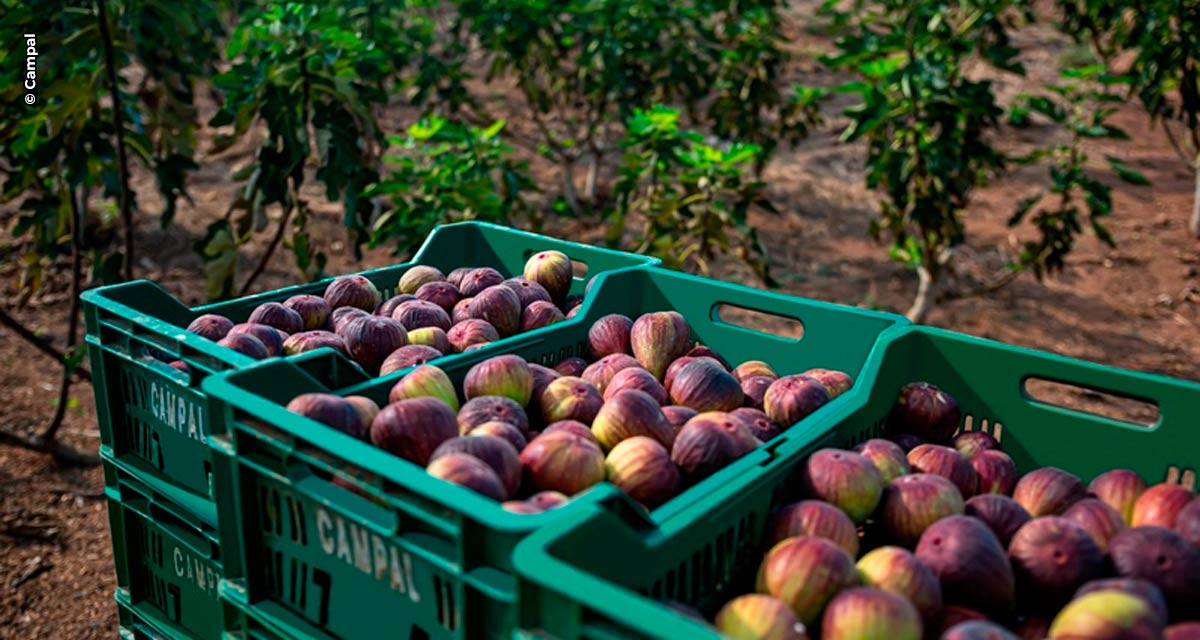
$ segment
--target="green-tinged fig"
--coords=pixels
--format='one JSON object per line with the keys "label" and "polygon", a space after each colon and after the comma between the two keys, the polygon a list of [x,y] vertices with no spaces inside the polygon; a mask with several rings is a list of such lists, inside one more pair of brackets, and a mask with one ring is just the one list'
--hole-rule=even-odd
{"label": "green-tinged fig", "polygon": [[235,324],[226,317],[215,314],[203,314],[191,321],[185,329],[189,332],[198,335],[212,341],[218,341],[228,335]]}
{"label": "green-tinged fig", "polygon": [[1034,518],[1046,515],[1060,515],[1073,504],[1087,495],[1087,491],[1079,478],[1072,474],[1054,467],[1043,467],[1024,475],[1016,484],[1012,497],[1028,511]]}
{"label": "green-tinged fig", "polygon": [[728,372],[713,360],[706,357],[700,357],[681,368],[674,378],[669,392],[674,404],[691,407],[699,412],[714,411],[728,412],[742,406],[745,398],[740,385]]}
{"label": "green-tinged fig", "polygon": [[298,332],[290,336],[283,342],[283,353],[288,356],[324,348],[329,348],[348,356],[346,344],[343,338],[337,334],[321,330]]}
{"label": "green-tinged fig", "polygon": [[814,379],[821,383],[827,390],[831,399],[839,396],[849,390],[853,384],[852,378],[847,374],[843,372],[834,370],[819,368],[814,368],[800,374]]}
{"label": "green-tinged fig", "polygon": [[[392,317],[397,307],[405,302],[417,299],[415,295],[409,294],[400,294],[390,298],[382,303],[375,311],[374,315],[385,317]],[[341,310],[334,310],[330,321],[331,327],[333,324],[334,316]],[[343,307],[340,309],[358,309],[354,307]]]}
{"label": "green-tinged fig", "polygon": [[983,431],[964,431],[954,437],[952,443],[954,448],[965,457],[970,458],[980,452],[988,450],[998,450],[1000,445],[991,434]]}
{"label": "green-tinged fig", "polygon": [[301,415],[331,427],[355,438],[361,438],[365,435],[366,429],[362,416],[354,404],[342,397],[326,393],[307,393],[298,396],[288,403],[287,410]]}
{"label": "green-tinged fig", "polygon": [[484,290],[473,297],[468,307],[468,314],[470,318],[482,320],[487,322],[494,327],[501,338],[515,335],[521,328],[522,307],[516,293],[507,287],[497,285]]}
{"label": "green-tinged fig", "polygon": [[923,624],[915,607],[904,598],[883,590],[866,587],[856,587],[844,591],[833,598],[825,609],[821,625],[823,640],[921,640],[923,632]]}
{"label": "green-tinged fig", "polygon": [[1012,493],[1019,478],[1019,473],[1012,459],[1002,451],[991,449],[980,451],[970,458],[970,464],[974,470],[977,478],[976,493],[993,493],[1007,495]]}
{"label": "green-tinged fig", "polygon": [[1011,541],[1008,550],[1019,593],[1029,609],[1053,612],[1063,605],[1080,586],[1090,580],[1100,577],[1104,569],[1104,554],[1085,530],[1065,518],[1057,516],[1046,516],[1032,519],[1018,530]]}
{"label": "green-tinged fig", "polygon": [[674,496],[680,484],[679,472],[671,459],[669,451],[656,440],[643,436],[635,436],[621,441],[612,448],[605,460],[607,480],[649,509],[654,509]]}
{"label": "green-tinged fig", "polygon": [[497,331],[492,325],[485,321],[471,318],[456,324],[447,331],[447,338],[455,352],[466,352],[471,346],[479,344],[487,344],[501,339]]}
{"label": "green-tinged fig", "polygon": [[470,318],[469,311],[470,304],[473,298],[462,298],[455,305],[450,312],[452,325],[456,325]]}
{"label": "green-tinged fig", "polygon": [[1049,630],[1049,640],[1104,640],[1151,639],[1161,638],[1165,621],[1161,619],[1145,601],[1135,596],[1120,591],[1110,590],[1089,593],[1071,602],[1056,615]]}
{"label": "green-tinged fig", "polygon": [[1088,492],[1111,506],[1119,512],[1124,520],[1128,525],[1132,520],[1133,508],[1138,498],[1146,490],[1147,486],[1137,473],[1126,469],[1118,469],[1103,473],[1093,479],[1088,486]]}
{"label": "green-tinged fig", "polygon": [[443,354],[435,348],[424,345],[411,344],[399,348],[389,354],[380,367],[380,375],[385,375],[411,367],[428,363],[441,358]]}
{"label": "green-tinged fig", "polygon": [[382,449],[416,464],[426,466],[434,450],[445,441],[458,435],[458,429],[454,412],[443,400],[431,397],[419,397],[399,401],[384,407],[370,426],[370,441]]}
{"label": "green-tinged fig", "polygon": [[502,438],[484,435],[457,436],[445,441],[435,449],[431,457],[431,463],[447,455],[463,453],[476,457],[492,468],[503,487],[503,496],[500,500],[512,498],[519,489],[522,476],[522,467],[517,449],[510,443]]}
{"label": "green-tinged fig", "polygon": [[610,314],[601,317],[593,323],[588,332],[588,346],[593,358],[598,359],[614,353],[630,353],[630,336],[633,320],[622,314]]}
{"label": "green-tinged fig", "polygon": [[519,456],[530,488],[540,491],[551,490],[560,492],[566,495],[574,495],[604,480],[606,473],[604,453],[593,442],[564,431],[541,435],[529,442]]}
{"label": "green-tinged fig", "polygon": [[[349,322],[357,318],[373,314],[356,307],[342,307],[332,311],[328,322],[328,326],[331,331],[340,335]],[[390,317],[390,315],[376,314],[385,317]]]}
{"label": "green-tinged fig", "polygon": [[777,597],[789,606],[803,624],[812,625],[818,620],[827,603],[840,592],[859,584],[853,559],[841,548],[826,539],[813,536],[799,536],[786,539],[770,549],[759,568],[756,591]]}
{"label": "green-tinged fig", "polygon": [[771,378],[773,380],[779,377],[773,368],[765,362],[761,361],[746,361],[736,367],[731,371],[731,375],[740,382],[748,378],[760,376]]}
{"label": "green-tinged fig", "polygon": [[477,295],[488,288],[502,284],[504,280],[503,276],[496,270],[488,267],[473,269],[465,274],[459,284],[458,287],[464,297],[473,297]]}
{"label": "green-tinged fig", "polygon": [[447,315],[451,314],[456,304],[463,298],[457,288],[445,281],[433,281],[422,285],[415,293],[416,298],[436,305],[443,309]]}
{"label": "green-tinged fig", "polygon": [[1173,617],[1180,619],[1186,619],[1197,612],[1196,603],[1200,601],[1200,547],[1194,546],[1173,531],[1161,527],[1141,526],[1124,530],[1110,540],[1109,555],[1118,574],[1123,577],[1143,579],[1153,583],[1162,591]]}
{"label": "green-tinged fig", "polygon": [[686,482],[693,484],[717,472],[751,451],[760,444],[741,420],[727,413],[719,412],[708,412],[698,414],[687,421],[679,431],[672,448],[672,459],[680,469]]}
{"label": "green-tinged fig", "polygon": [[362,422],[364,436],[366,430],[380,411],[380,407],[371,399],[367,397],[359,395],[345,396],[345,400],[353,405],[358,412]]}
{"label": "green-tinged fig", "polygon": [[749,407],[760,409],[764,406],[764,400],[766,392],[776,379],[765,376],[753,376],[740,381],[740,385],[744,396],[744,404]]}
{"label": "green-tinged fig", "polygon": [[1146,489],[1136,500],[1131,515],[1130,525],[1135,527],[1142,526],[1156,526],[1168,528],[1174,528],[1179,512],[1193,500],[1194,494],[1188,489],[1180,485],[1167,483],[1160,483]]}
{"label": "green-tinged fig", "polygon": [[290,335],[305,331],[305,324],[300,314],[280,303],[268,302],[260,305],[251,312],[247,322],[271,326]]}
{"label": "green-tinged fig", "polygon": [[519,332],[525,332],[553,325],[565,319],[563,313],[552,303],[538,300],[525,307],[521,313]]}
{"label": "green-tinged fig", "polygon": [[746,594],[733,599],[725,604],[714,619],[714,625],[723,637],[733,640],[809,640],[804,627],[786,603],[772,596],[760,594]]}
{"label": "green-tinged fig", "polygon": [[541,513],[544,511],[527,500],[510,500],[502,503],[501,506],[504,510],[521,515],[529,515]]}
{"label": "green-tinged fig", "polygon": [[228,334],[245,334],[254,336],[265,346],[270,356],[277,356],[283,354],[283,346],[287,336],[279,330],[267,325],[252,323],[243,323],[232,326]]}
{"label": "green-tinged fig", "polygon": [[926,382],[913,382],[901,388],[897,400],[887,418],[887,429],[893,433],[911,433],[929,442],[939,444],[948,442],[957,430],[961,421],[961,410],[955,398],[937,387]]}
{"label": "green-tinged fig", "polygon": [[220,346],[225,347],[254,359],[264,359],[270,357],[270,353],[267,348],[262,342],[252,335],[248,334],[230,334],[216,342]]}
{"label": "green-tinged fig", "polygon": [[326,329],[332,309],[323,297],[306,294],[289,297],[283,304],[298,313],[302,319],[304,330]]}
{"label": "green-tinged fig", "polygon": [[359,308],[369,313],[374,311],[381,303],[381,295],[377,287],[369,280],[362,276],[343,276],[335,279],[327,286],[323,297],[332,309],[350,306]]}
{"label": "green-tinged fig", "polygon": [[662,410],[668,421],[677,432],[683,427],[685,423],[699,413],[694,410],[687,407],[672,405],[662,407]]}
{"label": "green-tinged fig", "polygon": [[604,404],[604,400],[596,388],[581,378],[564,376],[550,382],[540,396],[539,403],[542,418],[545,422],[552,423],[567,420],[574,420],[587,425],[591,425]]}
{"label": "green-tinged fig", "polygon": [[907,457],[914,471],[922,473],[929,473],[945,477],[955,484],[964,498],[969,497],[975,493],[977,484],[977,475],[971,463],[963,456],[954,449],[939,445],[925,444],[920,445],[908,452]]}
{"label": "green-tinged fig", "polygon": [[395,383],[389,393],[389,402],[393,403],[409,399],[421,397],[429,397],[436,398],[442,401],[454,411],[458,411],[459,405],[458,397],[452,382],[442,369],[432,365],[421,365],[411,371]]}
{"label": "green-tinged fig", "polygon": [[470,436],[487,436],[499,438],[504,440],[510,444],[519,452],[526,446],[527,440],[518,428],[506,422],[498,421],[488,421],[471,428],[465,435]]}
{"label": "green-tinged fig", "polygon": [[1087,582],[1076,591],[1074,598],[1078,598],[1089,593],[1100,591],[1114,590],[1130,594],[1145,600],[1154,610],[1161,619],[1169,621],[1169,614],[1166,601],[1160,589],[1154,584],[1148,581],[1134,578],[1102,578]]}
{"label": "green-tinged fig", "polygon": [[898,445],[891,441],[878,438],[872,438],[855,446],[854,451],[865,457],[873,463],[880,473],[885,483],[912,472],[911,466],[903,449]]}
{"label": "green-tinged fig", "polygon": [[1175,524],[1174,530],[1187,540],[1200,549],[1200,498],[1194,499],[1178,513]]}
{"label": "green-tinged fig", "polygon": [[476,457],[465,453],[449,453],[431,461],[426,470],[431,475],[472,490],[494,500],[500,501],[505,499],[506,492],[502,482],[491,466]]}
{"label": "green-tinged fig", "polygon": [[942,619],[942,594],[940,584],[936,576],[908,550],[894,546],[883,546],[870,551],[857,561],[856,567],[862,584],[894,593],[907,599],[917,610],[926,626],[933,628]]}
{"label": "green-tinged fig", "polygon": [[932,524],[946,517],[964,513],[964,503],[959,491],[950,481],[940,476],[929,474],[914,473],[897,478],[886,484],[883,489],[876,521],[882,526],[887,538],[900,545],[911,548],[918,542],[923,532]]}
{"label": "green-tinged fig", "polygon": [[661,405],[668,403],[667,394],[661,383],[647,371],[638,367],[630,367],[619,371],[610,379],[604,391],[603,397],[606,401],[621,391],[628,389],[634,389],[645,392]]}
{"label": "green-tinged fig", "polygon": [[615,353],[604,357],[585,368],[580,377],[594,386],[602,395],[612,378],[621,370],[633,367],[640,367],[639,363],[633,357],[623,353]]}
{"label": "green-tinged fig", "polygon": [[804,464],[801,473],[801,485],[805,495],[826,501],[845,511],[856,522],[862,522],[873,512],[880,501],[883,488],[882,476],[871,461],[853,451],[826,448],[813,453]]}
{"label": "green-tinged fig", "polygon": [[1106,553],[1110,539],[1127,526],[1119,513],[1106,503],[1096,498],[1086,498],[1074,504],[1064,512],[1063,517],[1072,522],[1088,533],[1101,551]]}
{"label": "green-tinged fig", "polygon": [[453,285],[457,288],[461,288],[461,282],[466,275],[474,269],[473,267],[461,267],[451,270],[446,276],[446,281]]}
{"label": "green-tinged fig", "polygon": [[571,499],[567,495],[561,492],[553,490],[545,490],[534,494],[527,501],[536,506],[544,511],[559,507],[567,503]]}
{"label": "green-tinged fig", "polygon": [[661,381],[669,364],[686,353],[690,348],[690,333],[685,320],[676,312],[654,312],[641,315],[635,320],[630,331],[630,342],[631,350],[638,363]]}
{"label": "green-tinged fig", "polygon": [[565,300],[569,292],[574,274],[574,267],[571,260],[564,253],[552,250],[537,252],[529,258],[524,268],[523,275],[525,279],[540,284],[550,295],[554,301],[561,302]]}
{"label": "green-tinged fig", "polygon": [[1012,538],[1019,529],[1031,520],[1031,516],[1023,507],[1010,497],[997,494],[980,494],[966,501],[964,511],[965,515],[976,517],[986,524],[1006,549],[1010,543]]}
{"label": "green-tinged fig", "polygon": [[755,438],[761,442],[766,442],[777,436],[781,431],[780,427],[769,418],[765,413],[760,410],[748,407],[741,407],[729,413],[743,422]]}
{"label": "green-tinged fig", "polygon": [[444,355],[451,355],[454,351],[453,347],[450,343],[446,332],[438,327],[425,327],[408,331],[407,336],[408,344],[428,346],[435,349]]}
{"label": "green-tinged fig", "polygon": [[663,413],[659,404],[649,394],[631,388],[614,395],[603,404],[592,421],[592,431],[604,449],[608,451],[621,441],[634,436],[647,436],[657,441],[669,450],[672,446],[675,438],[675,432]]}
{"label": "green-tinged fig", "polygon": [[763,398],[764,411],[785,430],[791,427],[827,403],[830,398],[826,387],[814,379],[797,375],[778,378],[768,389]]}
{"label": "green-tinged fig", "polygon": [[581,377],[584,372],[588,367],[588,363],[581,358],[577,357],[569,357],[562,360],[555,365],[553,368],[563,376],[568,376]]}
{"label": "green-tinged fig", "polygon": [[989,528],[979,520],[968,516],[954,515],[942,519],[929,526],[921,536],[915,551],[916,558],[924,563],[939,578],[945,603],[959,605],[998,615],[1004,614],[1013,608],[1015,594],[1014,577],[1007,554]]}
{"label": "green-tinged fig", "polygon": [[844,512],[831,504],[817,500],[803,500],[783,507],[774,515],[767,539],[767,546],[773,546],[787,538],[802,535],[814,536],[828,539],[843,549],[852,557],[856,557],[859,549],[859,540],[856,526]]}
{"label": "green-tinged fig", "polygon": [[941,635],[940,640],[1019,640],[1019,638],[1007,629],[991,621],[973,620],[959,623],[948,629]]}
{"label": "green-tinged fig", "polygon": [[533,388],[533,376],[526,361],[521,357],[514,355],[501,355],[483,361],[471,367],[464,379],[463,386],[464,395],[468,399],[483,396],[499,396],[511,398],[521,406],[525,406],[529,403]]}
{"label": "green-tinged fig", "polygon": [[395,320],[378,316],[369,315],[352,320],[344,329],[343,337],[348,355],[369,374],[377,374],[384,360],[396,350],[407,344],[407,332],[404,326]]}
{"label": "green-tinged fig", "polygon": [[487,422],[496,421],[508,423],[516,428],[522,435],[527,437],[529,432],[529,420],[524,408],[511,398],[499,396],[483,396],[470,399],[464,403],[459,411],[457,420],[461,434],[468,434],[475,428]]}
{"label": "green-tinged fig", "polygon": [[432,266],[418,265],[409,269],[403,274],[398,283],[396,288],[399,293],[406,294],[416,294],[422,286],[428,283],[435,282],[445,281],[447,277],[438,269]]}
{"label": "green-tinged fig", "polygon": [[542,301],[554,304],[549,292],[539,284],[522,277],[516,277],[505,280],[501,284],[513,290],[517,295],[520,301],[522,308],[526,308],[536,301]]}
{"label": "green-tinged fig", "polygon": [[450,331],[452,324],[449,314],[441,307],[436,304],[423,300],[417,299],[404,302],[397,306],[391,317],[398,321],[409,330],[430,327],[437,327],[445,331]]}
{"label": "green-tinged fig", "polygon": [[554,422],[546,427],[541,434],[551,433],[557,431],[566,431],[573,434],[593,442],[599,447],[599,441],[597,440],[589,427],[583,423],[576,420],[568,419]]}

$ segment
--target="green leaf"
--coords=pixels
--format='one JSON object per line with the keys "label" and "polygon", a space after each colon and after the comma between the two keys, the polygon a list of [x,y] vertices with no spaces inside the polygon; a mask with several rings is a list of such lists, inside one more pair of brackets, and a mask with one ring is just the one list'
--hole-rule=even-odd
{"label": "green leaf", "polygon": [[1114,174],[1125,182],[1136,185],[1143,186],[1147,186],[1152,183],[1140,172],[1134,169],[1118,158],[1108,155],[1106,157]]}

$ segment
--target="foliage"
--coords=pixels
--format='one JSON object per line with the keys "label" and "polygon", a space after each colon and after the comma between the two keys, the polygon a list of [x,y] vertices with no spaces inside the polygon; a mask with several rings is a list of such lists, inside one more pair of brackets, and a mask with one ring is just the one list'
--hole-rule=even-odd
{"label": "foliage", "polygon": [[399,255],[414,249],[435,226],[449,222],[479,220],[507,224],[516,215],[527,212],[527,207],[522,194],[533,188],[525,166],[511,159],[512,149],[499,138],[504,121],[497,122],[484,130],[433,117],[409,126],[406,135],[393,137],[389,141],[403,153],[385,158],[393,167],[371,190],[371,195],[386,197],[393,207],[378,217],[372,227],[371,245],[394,244],[394,252]]}
{"label": "foliage", "polygon": [[717,252],[733,253],[750,265],[763,280],[771,284],[765,252],[753,228],[747,224],[747,213],[755,204],[772,213],[774,209],[764,196],[765,186],[762,182],[745,180],[742,175],[760,154],[760,149],[751,144],[737,143],[721,148],[707,144],[699,133],[680,129],[678,110],[657,106],[648,111],[636,111],[628,123],[628,137],[623,143],[624,153],[619,170],[620,178],[616,186],[616,206],[610,215],[609,240],[614,243],[619,240],[631,215],[644,219],[638,251],[661,257],[666,265],[675,268],[694,267],[706,275]]}

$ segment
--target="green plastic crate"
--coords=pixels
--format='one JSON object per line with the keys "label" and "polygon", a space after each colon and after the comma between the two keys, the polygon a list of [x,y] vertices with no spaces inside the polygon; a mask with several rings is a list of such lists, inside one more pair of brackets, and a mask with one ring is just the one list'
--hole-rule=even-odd
{"label": "green plastic crate", "polygon": [[[1131,468],[1148,481],[1188,482],[1200,468],[1200,432],[1196,420],[1200,399],[1199,384],[1112,368],[930,328],[914,327],[894,333],[882,345],[854,393],[860,397],[844,407],[836,430],[790,439],[761,469],[725,483],[684,514],[656,526],[623,512],[591,508],[585,518],[552,524],[518,545],[513,559],[520,578],[521,637],[608,640],[619,638],[719,638],[713,631],[670,610],[657,600],[673,600],[694,606],[710,618],[730,598],[750,591],[763,553],[764,526],[773,510],[797,498],[798,472],[805,457],[822,446],[848,447],[878,434],[901,386],[914,381],[929,381],[956,396],[964,410],[964,429],[992,432],[1022,471],[1051,464],[1089,479],[1110,468]],[[1034,400],[1024,387],[1029,378],[1039,378],[1157,404],[1161,418],[1150,427],[1141,426]]]}
{"label": "green plastic crate", "polygon": [[[355,384],[361,373],[316,353],[211,377],[203,384],[212,401],[211,415],[231,425],[236,469],[227,474],[236,484],[239,544],[244,560],[236,584],[256,610],[307,636],[370,637],[386,628],[405,638],[506,638],[516,623],[511,551],[522,538],[546,523],[580,514],[587,505],[630,505],[615,487],[604,483],[563,507],[543,514],[519,515],[505,511],[494,501],[427,475],[424,470],[361,441],[287,411],[283,406],[300,393],[319,391],[363,394],[383,403],[392,384],[371,381]],[[859,377],[881,333],[906,323],[897,316],[788,297],[657,269],[604,274],[577,318],[512,341],[508,352],[548,364],[584,351],[588,329],[597,317],[616,312],[632,315],[675,308],[688,318],[697,339],[734,359],[765,359],[783,371],[800,371],[813,365],[841,369]],[[781,436],[655,510],[649,517],[658,523],[742,474],[769,462],[788,437]],[[805,326],[802,339],[764,333],[723,321],[716,310],[722,303],[796,319]],[[457,385],[472,365],[492,354],[472,352],[442,367]],[[846,400],[839,398],[805,420],[797,430],[832,428],[828,419]],[[373,499],[366,499],[332,483],[334,479],[352,484]]]}
{"label": "green plastic crate", "polygon": [[181,629],[173,628],[170,624],[139,611],[130,604],[128,594],[118,590],[114,596],[118,611],[119,628],[117,636],[123,640],[190,640],[191,636]]}
{"label": "green plastic crate", "polygon": [[[89,354],[102,443],[111,448],[117,458],[146,474],[165,478],[195,495],[192,507],[209,523],[217,523],[212,450],[205,437],[220,434],[219,427],[210,422],[200,382],[211,373],[253,365],[255,360],[185,331],[191,320],[204,313],[218,313],[239,322],[247,318],[256,306],[300,294],[321,294],[332,278],[215,304],[189,309],[153,282],[138,281],[92,290],[83,295]],[[657,264],[657,259],[569,242],[489,224],[472,222],[447,225],[434,230],[410,263],[361,273],[390,296],[403,273],[415,265],[435,266],[444,271],[463,266],[491,266],[507,277],[520,275],[529,256],[541,250],[561,250],[579,264],[571,292],[581,294],[590,278],[608,271]],[[171,368],[166,362],[181,358],[189,367],[187,374]],[[487,349],[492,352],[502,351],[510,340],[497,341]]]}
{"label": "green plastic crate", "polygon": [[173,637],[219,640],[224,633],[225,619],[222,605],[218,598],[218,585],[224,576],[222,551],[217,532],[194,515],[171,501],[168,495],[138,480],[136,474],[111,459],[103,448],[101,454],[105,472],[107,502],[119,594],[129,609]]}

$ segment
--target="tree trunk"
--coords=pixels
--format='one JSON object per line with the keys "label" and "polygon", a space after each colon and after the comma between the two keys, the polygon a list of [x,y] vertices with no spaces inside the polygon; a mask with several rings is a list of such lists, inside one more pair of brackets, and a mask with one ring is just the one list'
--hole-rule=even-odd
{"label": "tree trunk", "polygon": [[584,193],[584,197],[587,202],[595,204],[598,176],[601,166],[601,159],[599,154],[593,153],[590,157],[590,162],[585,179]]}
{"label": "tree trunk", "polygon": [[915,323],[922,323],[933,305],[935,299],[935,282],[931,273],[926,266],[921,266],[917,268],[918,282],[918,288],[911,307],[905,314],[908,319]]}
{"label": "tree trunk", "polygon": [[576,192],[574,180],[574,161],[564,161],[562,166],[563,174],[563,195],[568,205],[576,215],[580,215],[582,212]]}
{"label": "tree trunk", "polygon": [[1195,238],[1200,238],[1200,157],[1198,157],[1195,169],[1195,190],[1194,194],[1192,215],[1189,227],[1190,231]]}

